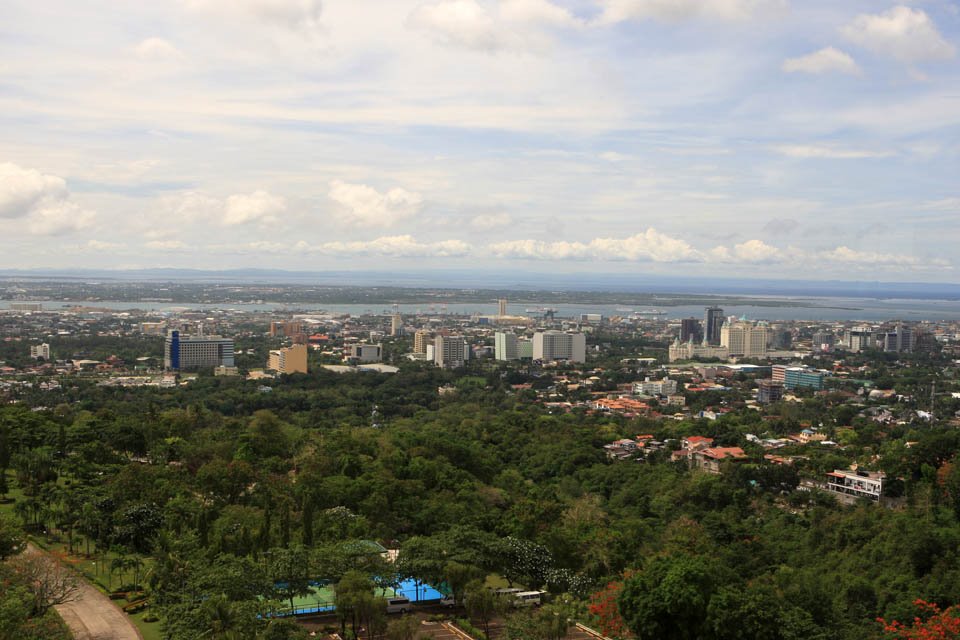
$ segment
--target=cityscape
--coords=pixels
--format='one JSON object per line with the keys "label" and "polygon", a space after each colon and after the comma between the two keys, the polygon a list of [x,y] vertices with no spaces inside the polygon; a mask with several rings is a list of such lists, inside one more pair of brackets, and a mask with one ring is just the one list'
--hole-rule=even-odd
{"label": "cityscape", "polygon": [[959,0],[175,0],[168,2],[3,0],[0,4],[0,640],[960,640],[960,23]]}

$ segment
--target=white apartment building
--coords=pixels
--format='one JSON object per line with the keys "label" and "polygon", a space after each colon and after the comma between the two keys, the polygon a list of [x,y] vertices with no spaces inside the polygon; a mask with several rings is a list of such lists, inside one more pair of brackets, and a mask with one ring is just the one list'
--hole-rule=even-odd
{"label": "white apartment building", "polygon": [[495,359],[499,361],[510,361],[519,359],[518,346],[518,338],[516,334],[511,332],[495,332]]}
{"label": "white apartment building", "polygon": [[555,331],[536,332],[533,337],[533,360],[552,361],[562,360],[580,363],[585,362],[586,347],[584,334],[578,333]]}
{"label": "white apartment building", "polygon": [[767,353],[767,346],[769,338],[769,331],[766,326],[745,322],[738,322],[734,323],[726,323],[721,327],[720,334],[721,346],[726,348],[731,356],[736,355],[746,357],[764,357]]}
{"label": "white apartment building", "polygon": [[728,349],[724,347],[711,345],[704,341],[701,345],[691,340],[686,342],[681,342],[678,337],[670,346],[668,350],[668,357],[670,362],[675,362],[681,360],[695,360],[699,358],[711,358],[726,359],[730,356]]}
{"label": "white apartment building", "polygon": [[675,394],[678,388],[677,382],[666,377],[661,380],[651,380],[648,378],[641,382],[635,382],[633,386],[633,393],[635,394],[665,396]]}
{"label": "white apartment building", "polygon": [[848,330],[845,335],[845,345],[847,349],[852,352],[859,352],[864,350],[873,348],[875,343],[872,326],[855,326]]}
{"label": "white apartment building", "polygon": [[42,359],[47,362],[51,359],[50,354],[50,346],[46,343],[41,344],[30,347],[30,357],[34,359]]}
{"label": "white apartment building", "polygon": [[468,344],[462,336],[437,336],[434,341],[433,358],[436,365],[442,368],[458,368],[463,366],[469,358],[470,350]]}
{"label": "white apartment building", "polygon": [[353,344],[348,347],[346,359],[359,363],[369,363],[380,362],[382,358],[382,349],[380,344]]}

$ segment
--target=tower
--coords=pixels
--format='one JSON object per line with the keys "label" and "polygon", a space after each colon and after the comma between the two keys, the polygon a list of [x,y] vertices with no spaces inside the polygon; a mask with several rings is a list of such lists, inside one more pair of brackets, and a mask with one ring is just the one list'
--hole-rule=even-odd
{"label": "tower", "polygon": [[710,344],[715,345],[719,345],[721,335],[720,331],[724,321],[723,309],[718,307],[707,307],[705,311],[705,315],[703,327],[703,332],[704,340]]}

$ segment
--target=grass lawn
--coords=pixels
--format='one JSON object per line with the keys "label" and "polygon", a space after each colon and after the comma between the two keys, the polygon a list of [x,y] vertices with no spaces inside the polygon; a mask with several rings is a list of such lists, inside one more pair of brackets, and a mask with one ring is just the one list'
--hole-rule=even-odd
{"label": "grass lawn", "polygon": [[151,612],[148,608],[147,610],[128,616],[137,627],[145,640],[162,640],[160,621],[154,622],[146,622],[142,619]]}

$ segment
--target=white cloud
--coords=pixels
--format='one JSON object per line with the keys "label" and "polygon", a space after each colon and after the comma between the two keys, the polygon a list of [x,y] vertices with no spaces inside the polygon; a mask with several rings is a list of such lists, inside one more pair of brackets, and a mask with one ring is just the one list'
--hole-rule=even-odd
{"label": "white cloud", "polygon": [[917,267],[928,266],[939,266],[944,267],[949,266],[949,262],[942,259],[936,259],[924,260],[915,256],[897,254],[856,251],[845,246],[840,246],[833,250],[821,252],[818,257],[827,261],[844,264],[852,264]]}
{"label": "white cloud", "polygon": [[0,163],[0,218],[18,218],[26,216],[39,203],[44,200],[57,200],[65,198],[67,194],[66,182],[63,178],[56,176],[43,174],[36,170],[23,168],[11,163]]}
{"label": "white cloud", "polygon": [[30,233],[37,235],[60,235],[91,227],[96,215],[72,201],[64,179],[58,176],[45,174],[33,169],[25,169],[12,163],[0,163],[0,219],[22,220],[26,222],[25,229]]}
{"label": "white cloud", "polygon": [[588,243],[560,241],[548,242],[529,240],[519,240],[493,244],[488,249],[496,256],[506,258],[561,260],[594,260],[672,262],[701,261],[703,256],[684,241],[661,233],[650,227],[646,232],[626,238],[595,238]]}
{"label": "white cloud", "polygon": [[880,14],[861,14],[841,30],[844,36],[855,43],[877,53],[890,56],[905,62],[918,62],[953,58],[955,54],[955,47],[944,39],[931,19],[924,11],[900,5]]}
{"label": "white cloud", "polygon": [[284,199],[262,190],[258,190],[248,195],[242,194],[232,195],[227,198],[223,212],[223,223],[230,226],[246,224],[253,222],[258,222],[270,224],[277,221],[277,217],[286,210],[286,204]]}
{"label": "white cloud", "polygon": [[791,73],[799,72],[813,74],[821,74],[835,72],[851,75],[862,75],[861,69],[850,55],[831,46],[800,57],[787,59],[782,66],[783,71]]}
{"label": "white cloud", "polygon": [[830,146],[816,145],[777,145],[772,148],[776,152],[789,157],[806,159],[811,158],[840,159],[851,159],[884,158],[896,155],[893,151],[883,150],[842,149]]}
{"label": "white cloud", "polygon": [[237,16],[289,29],[304,31],[314,31],[319,29],[322,10],[321,0],[182,0],[183,4],[190,9],[213,13],[228,17]]}
{"label": "white cloud", "polygon": [[758,263],[775,262],[782,258],[782,254],[781,250],[773,246],[767,244],[760,240],[754,239],[735,245],[732,254],[735,260],[739,262],[754,263]]}
{"label": "white cloud", "polygon": [[177,240],[169,240],[167,241],[153,241],[145,243],[145,246],[150,249],[162,251],[177,251],[186,249],[188,246],[184,242]]}
{"label": "white cloud", "polygon": [[176,62],[184,59],[183,54],[176,47],[166,40],[158,37],[153,37],[143,40],[134,47],[134,54],[140,59],[167,62]]}
{"label": "white cloud", "polygon": [[473,217],[470,222],[471,227],[479,231],[487,231],[508,226],[512,223],[512,217],[506,213],[497,213],[495,214],[483,214]]}
{"label": "white cloud", "polygon": [[380,237],[370,241],[332,242],[323,244],[315,249],[320,252],[337,255],[356,256],[360,255],[369,256],[400,257],[462,257],[470,254],[472,248],[461,240],[445,240],[434,242],[422,243],[417,241],[410,235]]}
{"label": "white cloud", "polygon": [[568,11],[548,0],[502,0],[495,6],[485,6],[477,0],[433,0],[417,6],[408,16],[407,23],[410,27],[430,33],[443,44],[453,45],[475,50],[492,51],[504,49],[537,49],[546,46],[550,40],[542,29],[546,27],[575,27],[583,24]]}
{"label": "white cloud", "polygon": [[787,0],[604,0],[600,23],[613,23],[628,20],[655,20],[673,22],[695,19],[716,19],[733,22],[741,21],[782,13],[788,6]]}
{"label": "white cloud", "polygon": [[340,180],[332,180],[328,194],[332,200],[339,204],[347,222],[356,225],[375,225],[388,227],[414,216],[422,209],[424,199],[421,194],[396,187],[383,194],[368,185],[347,183]]}

